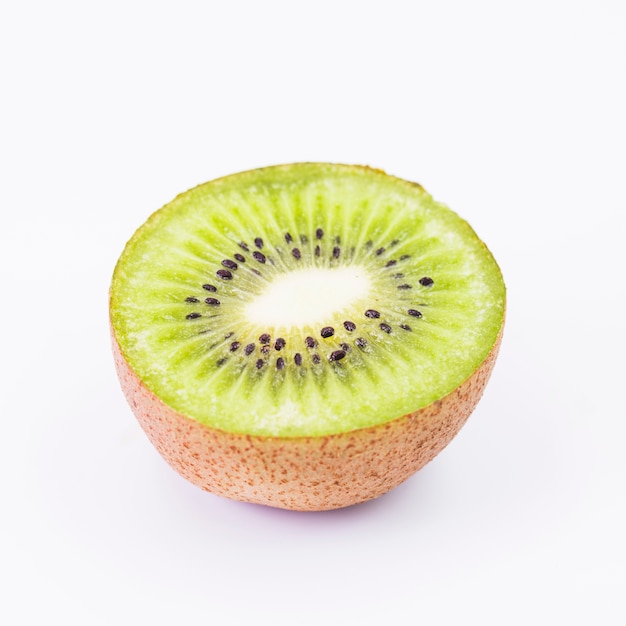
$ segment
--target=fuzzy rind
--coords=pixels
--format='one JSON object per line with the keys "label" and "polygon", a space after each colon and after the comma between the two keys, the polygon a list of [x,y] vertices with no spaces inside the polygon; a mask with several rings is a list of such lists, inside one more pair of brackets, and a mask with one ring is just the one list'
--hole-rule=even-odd
{"label": "fuzzy rind", "polygon": [[123,391],[133,412],[149,439],[169,465],[185,478],[202,489],[227,498],[292,510],[317,511],[342,508],[378,497],[399,485],[433,459],[459,432],[480,399],[493,369],[502,337],[502,330],[485,360],[468,379],[450,394],[417,411],[380,425],[327,436],[289,438],[254,436],[228,432],[203,425],[176,411],[164,403],[146,387],[125,360],[113,332],[112,341],[116,367]]}

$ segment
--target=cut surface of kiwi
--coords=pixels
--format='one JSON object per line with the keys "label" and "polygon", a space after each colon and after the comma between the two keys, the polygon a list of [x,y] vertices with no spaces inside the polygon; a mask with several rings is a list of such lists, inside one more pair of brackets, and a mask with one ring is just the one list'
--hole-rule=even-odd
{"label": "cut surface of kiwi", "polygon": [[128,243],[115,269],[110,296],[111,328],[123,359],[146,388],[173,411],[206,427],[235,434],[277,438],[322,437],[385,424],[428,406],[453,392],[481,366],[496,344],[504,319],[505,291],[502,275],[490,252],[464,220],[434,199],[420,186],[365,167],[310,163],[271,167],[237,174],[201,185],[181,195],[151,216]]}

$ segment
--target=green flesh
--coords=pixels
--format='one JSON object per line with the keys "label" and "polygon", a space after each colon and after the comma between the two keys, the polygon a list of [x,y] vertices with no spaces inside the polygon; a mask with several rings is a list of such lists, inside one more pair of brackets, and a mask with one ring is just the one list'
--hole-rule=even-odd
{"label": "green flesh", "polygon": [[[153,215],[133,236],[118,262],[111,287],[111,317],[114,334],[126,360],[145,385],[173,409],[201,423],[227,431],[267,436],[320,436],[383,423],[423,407],[453,391],[479,367],[494,346],[504,318],[505,290],[501,274],[491,254],[465,221],[433,199],[420,187],[367,168],[322,164],[295,164],[242,173],[202,185],[185,193]],[[295,281],[305,292],[314,267],[325,272],[317,277],[311,310],[318,301],[327,311],[298,328],[285,321],[289,293],[276,303],[276,324],[251,316],[249,306],[291,272],[299,272]],[[338,292],[330,290],[331,279],[343,273],[364,276],[364,288],[352,295],[353,285],[345,284],[344,299],[337,307],[332,303]],[[229,281],[217,276],[225,258],[238,263]],[[263,354],[259,337],[266,332],[272,338]],[[336,333],[323,339],[321,329],[330,326]],[[342,360],[330,361],[332,352],[345,351]],[[266,256],[265,264],[252,257],[255,250]],[[378,319],[364,315],[369,308],[381,313]],[[307,335],[319,344],[313,349],[305,345]],[[284,338],[285,346],[277,351],[275,339]],[[254,351],[246,356],[244,346],[255,343]],[[357,325],[353,332],[344,327],[345,320]],[[432,278],[432,285],[419,284],[422,277]],[[206,304],[206,297],[218,299],[219,304]],[[258,236],[263,240],[262,250],[254,244]],[[293,257],[292,248],[300,250],[300,259]],[[421,317],[408,314],[409,309],[421,312]],[[235,254],[243,255],[245,262],[235,261]],[[202,287],[208,284],[215,286],[215,293]],[[390,334],[380,327],[381,322],[391,328]]]}

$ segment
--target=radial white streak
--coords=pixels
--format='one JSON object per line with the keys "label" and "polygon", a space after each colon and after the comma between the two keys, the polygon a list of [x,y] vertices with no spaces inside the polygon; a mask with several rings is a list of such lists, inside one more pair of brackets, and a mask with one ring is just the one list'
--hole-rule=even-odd
{"label": "radial white streak", "polygon": [[370,288],[370,280],[365,270],[357,266],[336,268],[317,268],[294,271],[278,277],[269,284],[266,290],[249,303],[245,310],[245,314],[251,324],[266,327],[282,327],[287,328],[317,324],[332,320],[333,315],[360,299],[366,296]]}

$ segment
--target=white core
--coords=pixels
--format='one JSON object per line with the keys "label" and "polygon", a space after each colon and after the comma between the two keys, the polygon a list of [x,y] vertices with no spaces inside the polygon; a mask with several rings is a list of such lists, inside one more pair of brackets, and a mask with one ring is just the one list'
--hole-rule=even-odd
{"label": "white core", "polygon": [[282,327],[289,328],[295,326],[313,325],[331,321],[334,314],[367,295],[370,288],[370,280],[365,270],[357,266],[350,267],[302,269],[282,275],[269,284],[266,290],[249,303],[244,311],[250,323],[267,328],[272,327]]}

